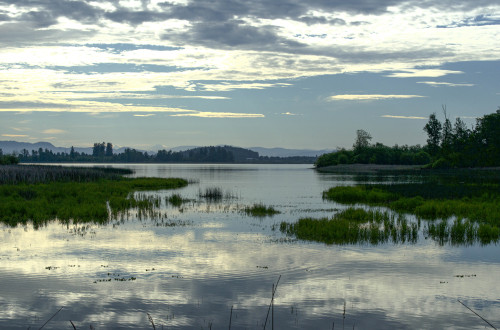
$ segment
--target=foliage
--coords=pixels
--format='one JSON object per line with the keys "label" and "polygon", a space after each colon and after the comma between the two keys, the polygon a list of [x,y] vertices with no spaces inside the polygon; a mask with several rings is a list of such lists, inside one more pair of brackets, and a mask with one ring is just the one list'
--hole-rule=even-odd
{"label": "foliage", "polygon": [[121,179],[123,175],[132,173],[132,171],[127,169],[88,167],[74,167],[27,165],[8,165],[0,167],[0,184],[18,184],[23,183],[27,184],[46,183],[57,181],[64,182],[72,181],[77,182],[89,182],[104,179],[114,180]]}
{"label": "foliage", "polygon": [[369,164],[402,165],[423,165],[429,163],[431,159],[430,155],[425,150],[419,146],[400,146],[396,145],[391,148],[380,143],[376,143],[376,144],[363,147],[362,148],[358,147],[352,150],[341,149],[336,152],[324,154],[318,157],[318,158],[314,165],[318,168],[334,165],[343,164]]}
{"label": "foliage", "polygon": [[270,206],[268,207],[262,204],[254,204],[254,205],[250,207],[245,207],[244,212],[248,215],[259,217],[271,216],[280,213],[279,211]]}
{"label": "foliage", "polygon": [[337,152],[320,155],[315,164],[316,168],[341,164],[380,164],[403,165],[426,165],[425,168],[441,169],[446,168],[473,167],[489,167],[500,166],[500,110],[477,119],[475,127],[469,130],[460,118],[456,118],[454,126],[448,117],[446,111],[446,107],[442,106],[445,119],[443,123],[440,122],[435,113],[431,114],[428,121],[423,129],[427,134],[427,145],[423,147],[417,146],[399,146],[389,147],[380,143],[368,144],[371,137],[365,130],[357,130],[357,137],[352,150],[341,149]]}
{"label": "foliage", "polygon": [[[414,183],[386,185],[365,185],[350,187],[334,187],[323,193],[325,199],[347,204],[363,203],[374,206],[384,206],[398,212],[405,212],[413,214],[420,218],[427,219],[447,219],[454,216],[460,219],[466,219],[479,225],[477,234],[481,241],[498,240],[498,235],[500,228],[500,187],[498,182],[483,183],[471,181],[467,182],[466,178],[462,178],[465,182],[456,182],[452,181],[446,184],[434,181],[421,184]],[[487,233],[493,235],[487,237]]]}
{"label": "foliage", "polygon": [[72,146],[69,154],[59,152],[55,153],[49,149],[45,149],[32,150],[31,153],[25,149],[18,155],[21,162],[39,163],[37,162],[84,162],[107,163],[293,163],[302,164],[313,163],[317,157],[265,157],[261,156],[256,152],[247,149],[229,146],[218,146],[200,147],[182,151],[160,150],[155,154],[150,154],[131,148],[127,148],[121,153],[113,154],[113,144],[103,142],[94,144],[91,155],[77,152]]}
{"label": "foliage", "polygon": [[414,223],[410,224],[404,217],[400,216],[397,217],[390,213],[377,210],[366,210],[359,208],[349,208],[334,215],[331,219],[325,218],[318,219],[310,218],[301,218],[295,223],[291,224],[284,222],[281,223],[280,230],[288,235],[292,235],[301,240],[309,240],[331,244],[377,244],[389,242],[398,243],[406,243],[404,242],[416,243],[418,239],[418,225]]}
{"label": "foliage", "polygon": [[168,189],[178,188],[187,185],[187,181],[180,179],[136,178],[122,178],[117,180],[103,179],[83,182],[61,181],[53,181],[49,183],[29,184],[24,183],[18,184],[8,184],[0,185],[0,221],[14,226],[20,223],[33,222],[36,227],[50,220],[57,219],[64,222],[72,221],[79,222],[104,222],[109,219],[108,206],[112,216],[131,208],[138,208],[147,209],[159,204],[159,199],[138,196],[134,196],[133,191]]}
{"label": "foliage", "polygon": [[18,164],[19,160],[16,156],[10,155],[0,155],[0,165],[13,165]]}

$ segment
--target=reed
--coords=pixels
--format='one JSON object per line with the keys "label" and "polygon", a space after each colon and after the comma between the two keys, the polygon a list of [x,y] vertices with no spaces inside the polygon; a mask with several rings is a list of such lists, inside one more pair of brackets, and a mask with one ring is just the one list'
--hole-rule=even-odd
{"label": "reed", "polygon": [[367,210],[359,208],[349,208],[336,214],[331,219],[325,218],[316,219],[312,218],[301,218],[295,223],[291,224],[284,222],[281,223],[280,230],[288,235],[294,236],[299,239],[321,242],[328,244],[336,244],[340,245],[351,244],[370,244],[375,245],[392,241],[394,243],[416,243],[418,239],[418,228],[417,224],[409,224],[407,220],[401,214],[397,218],[388,212],[384,212],[377,210]]}
{"label": "reed", "polygon": [[133,174],[132,170],[115,168],[93,167],[72,167],[54,166],[32,165],[7,165],[5,166],[0,166],[0,184],[27,184],[48,183],[56,181],[67,182],[89,182],[96,181],[101,179],[120,180],[124,174]]}
{"label": "reed", "polygon": [[135,179],[122,178],[118,180],[102,179],[89,182],[56,182],[35,184],[0,185],[0,221],[12,226],[22,223],[32,222],[37,227],[51,220],[57,219],[63,222],[107,222],[110,216],[117,217],[119,213],[135,207],[141,212],[149,212],[160,206],[160,198],[156,196],[150,196],[143,194],[133,194],[134,191],[154,190],[180,188],[187,184],[186,180],[178,179],[139,178]]}
{"label": "reed", "polygon": [[180,207],[186,200],[182,198],[179,194],[174,194],[166,198],[166,199],[167,204],[169,204],[176,207]]}
{"label": "reed", "polygon": [[[323,192],[323,198],[341,203],[348,204],[362,203],[373,206],[384,206],[398,212],[411,213],[422,219],[434,220],[455,217],[478,224],[482,229],[479,237],[481,242],[497,242],[500,236],[500,186],[496,181],[490,182],[455,182],[441,183],[435,181],[431,183],[415,184],[365,185],[350,187],[335,187]],[[459,230],[466,230],[468,237],[475,236],[472,229],[462,228],[457,222],[452,234],[458,238]],[[446,236],[444,232],[435,237],[442,237]],[[463,241],[470,241],[469,237]],[[461,240],[453,239],[458,242]]]}
{"label": "reed", "polygon": [[248,215],[259,217],[272,216],[281,212],[275,209],[271,206],[266,206],[260,203],[258,204],[254,204],[254,205],[250,207],[246,207],[242,210]]}

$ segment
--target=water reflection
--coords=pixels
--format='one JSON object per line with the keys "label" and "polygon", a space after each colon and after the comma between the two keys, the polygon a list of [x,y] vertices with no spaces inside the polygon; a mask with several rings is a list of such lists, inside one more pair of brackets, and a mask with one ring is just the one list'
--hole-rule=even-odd
{"label": "water reflection", "polygon": [[[277,329],[337,328],[382,329],[484,328],[482,321],[458,303],[457,297],[495,325],[500,325],[500,293],[497,282],[500,271],[500,259],[497,246],[452,247],[439,245],[429,240],[423,240],[414,245],[334,246],[298,241],[283,241],[284,236],[272,227],[283,221],[293,221],[311,212],[316,216],[331,216],[340,205],[322,201],[320,192],[336,184],[346,184],[350,180],[339,182],[335,176],[318,175],[302,166],[245,166],[225,172],[224,165],[211,170],[201,166],[164,166],[136,165],[137,175],[192,177],[199,182],[175,192],[192,201],[179,208],[162,204],[162,212],[167,214],[165,221],[184,221],[187,225],[161,226],[161,222],[146,218],[140,219],[132,211],[127,219],[107,225],[63,225],[51,223],[37,230],[29,226],[0,229],[0,328],[38,328],[60,308],[65,306],[43,329],[71,329],[70,319],[78,329],[87,327],[122,329],[152,328],[147,313],[151,315],[157,328],[221,329],[229,325],[230,311],[233,306],[232,329],[262,329],[270,301],[272,285],[281,276],[275,299],[274,324]],[[198,190],[213,186],[237,192],[239,198],[228,209],[226,203],[198,203]],[[283,212],[271,218],[257,219],[239,212],[242,206],[259,202],[272,206]],[[171,195],[172,191],[165,191],[162,200]]]}

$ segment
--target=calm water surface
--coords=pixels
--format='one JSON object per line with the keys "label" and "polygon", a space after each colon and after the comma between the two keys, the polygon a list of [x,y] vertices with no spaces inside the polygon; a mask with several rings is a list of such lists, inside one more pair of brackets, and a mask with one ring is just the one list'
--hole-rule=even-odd
{"label": "calm water surface", "polygon": [[[162,218],[138,217],[132,210],[128,217],[104,225],[64,225],[54,222],[36,230],[30,225],[11,228],[0,226],[0,329],[37,329],[60,310],[43,329],[73,329],[70,319],[78,329],[88,329],[91,325],[96,329],[152,329],[148,313],[158,329],[227,329],[231,318],[231,329],[263,329],[274,285],[279,279],[274,302],[274,329],[385,329],[488,329],[488,325],[458,302],[462,301],[495,326],[500,328],[500,248],[496,245],[463,247],[441,246],[430,240],[421,239],[418,244],[398,244],[335,246],[293,240],[281,234],[278,227],[281,221],[293,222],[304,216],[330,216],[345,206],[321,200],[322,191],[336,185],[353,185],[358,178],[349,175],[319,174],[306,165],[118,165],[136,170],[135,176],[182,177],[192,181],[188,187],[172,191],[149,192],[164,198],[176,193],[191,201],[178,208],[162,204]],[[254,218],[241,213],[242,208],[261,202],[282,212],[272,217]],[[208,203],[198,197],[199,191],[209,187],[219,187],[231,197],[219,203]],[[270,314],[266,328],[272,329]],[[389,182],[398,178],[386,177]]]}

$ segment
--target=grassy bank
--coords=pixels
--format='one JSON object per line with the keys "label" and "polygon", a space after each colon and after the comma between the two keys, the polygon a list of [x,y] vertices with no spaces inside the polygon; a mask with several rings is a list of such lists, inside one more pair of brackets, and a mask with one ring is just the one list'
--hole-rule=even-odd
{"label": "grassy bank", "polygon": [[[31,176],[24,166],[14,169],[14,173],[26,175],[17,176],[18,184],[0,184],[0,221],[12,226],[22,223],[32,222],[36,227],[50,220],[57,219],[64,222],[72,220],[78,222],[104,222],[108,220],[110,215],[114,215],[131,208],[138,208],[144,210],[150,209],[159,203],[159,199],[140,195],[134,196],[133,192],[144,190],[154,190],[180,188],[187,185],[186,181],[182,179],[142,178],[124,178],[114,171],[106,170],[63,168],[42,168],[34,167],[38,176]],[[12,178],[11,172],[7,177]],[[53,173],[59,173],[55,177]]]}

